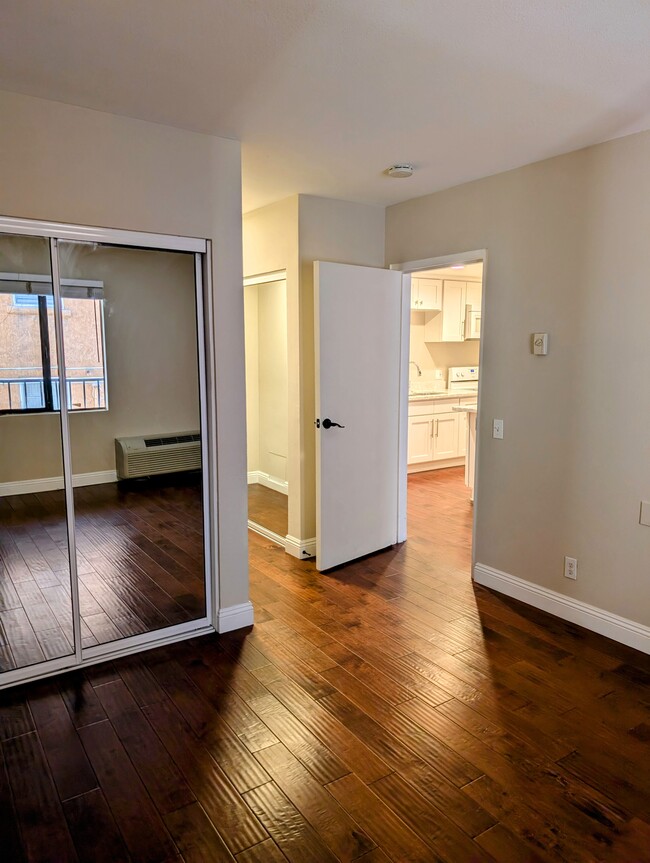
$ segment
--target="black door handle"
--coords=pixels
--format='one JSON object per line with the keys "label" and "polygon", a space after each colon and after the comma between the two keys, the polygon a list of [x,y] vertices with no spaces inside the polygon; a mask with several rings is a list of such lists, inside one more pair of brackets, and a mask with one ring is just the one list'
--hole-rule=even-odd
{"label": "black door handle", "polygon": [[333,421],[328,418],[326,418],[322,421],[322,425],[324,429],[328,429],[332,427],[345,428],[345,426]]}

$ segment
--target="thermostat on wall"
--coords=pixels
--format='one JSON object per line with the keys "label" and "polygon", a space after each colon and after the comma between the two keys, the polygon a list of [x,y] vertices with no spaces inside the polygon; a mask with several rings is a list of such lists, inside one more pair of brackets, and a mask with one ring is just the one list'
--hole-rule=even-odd
{"label": "thermostat on wall", "polygon": [[537,355],[544,356],[548,354],[548,333],[534,333],[532,339],[532,354]]}

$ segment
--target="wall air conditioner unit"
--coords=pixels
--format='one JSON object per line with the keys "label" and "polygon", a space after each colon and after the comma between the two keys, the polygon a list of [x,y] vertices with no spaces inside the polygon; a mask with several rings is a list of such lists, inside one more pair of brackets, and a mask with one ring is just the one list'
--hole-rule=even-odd
{"label": "wall air conditioner unit", "polygon": [[200,433],[195,431],[120,438],[115,439],[117,479],[126,479],[201,469],[201,442]]}

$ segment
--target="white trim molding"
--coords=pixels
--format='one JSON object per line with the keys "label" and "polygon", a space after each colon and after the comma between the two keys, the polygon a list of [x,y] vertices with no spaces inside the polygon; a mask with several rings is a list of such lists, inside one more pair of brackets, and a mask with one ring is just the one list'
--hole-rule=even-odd
{"label": "white trim molding", "polygon": [[316,556],[316,538],[301,539],[287,534],[285,541],[285,551],[298,559],[307,559]]}
{"label": "white trim molding", "polygon": [[499,592],[539,609],[650,655],[650,627],[641,624],[544,587],[535,584],[478,562],[474,567],[474,579],[476,583]]}
{"label": "white trim molding", "polygon": [[248,484],[253,484],[257,483],[261,485],[277,491],[288,496],[288,482],[279,479],[261,471],[249,471],[247,475],[247,480]]}
{"label": "white trim molding", "polygon": [[249,601],[244,603],[219,609],[217,616],[217,632],[221,634],[251,626],[254,624],[254,611],[252,603]]}
{"label": "white trim molding", "polygon": [[[64,489],[64,478],[59,476],[12,482],[0,483],[0,497],[28,494]],[[117,482],[117,475],[115,470],[73,474],[73,487],[79,487]]]}
{"label": "white trim molding", "polygon": [[259,535],[284,548],[285,546],[285,538],[279,534],[249,519],[248,522],[248,528]]}

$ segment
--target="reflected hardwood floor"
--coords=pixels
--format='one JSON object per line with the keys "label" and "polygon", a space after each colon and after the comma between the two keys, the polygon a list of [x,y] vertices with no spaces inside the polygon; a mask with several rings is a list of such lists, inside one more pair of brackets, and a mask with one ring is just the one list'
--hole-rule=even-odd
{"label": "reflected hardwood floor", "polygon": [[[79,584],[83,643],[86,647],[197,618],[204,614],[201,482],[192,474],[124,484],[113,483],[75,489]],[[73,644],[67,538],[63,493],[58,491],[0,498],[0,672],[72,653]]]}
{"label": "reflected hardwood floor", "polygon": [[409,479],[410,541],[326,575],[250,533],[251,590],[257,612],[254,630],[198,639],[0,694],[0,812],[4,859],[15,861],[233,861],[255,863],[279,861],[385,861],[470,863],[491,860],[525,863],[540,861],[641,863],[650,859],[650,658],[471,584],[467,561],[469,507],[459,475],[438,473]]}
{"label": "reflected hardwood floor", "polygon": [[250,520],[272,531],[282,537],[286,536],[288,532],[288,496],[273,489],[268,488],[258,483],[250,483],[248,487],[248,516]]}

